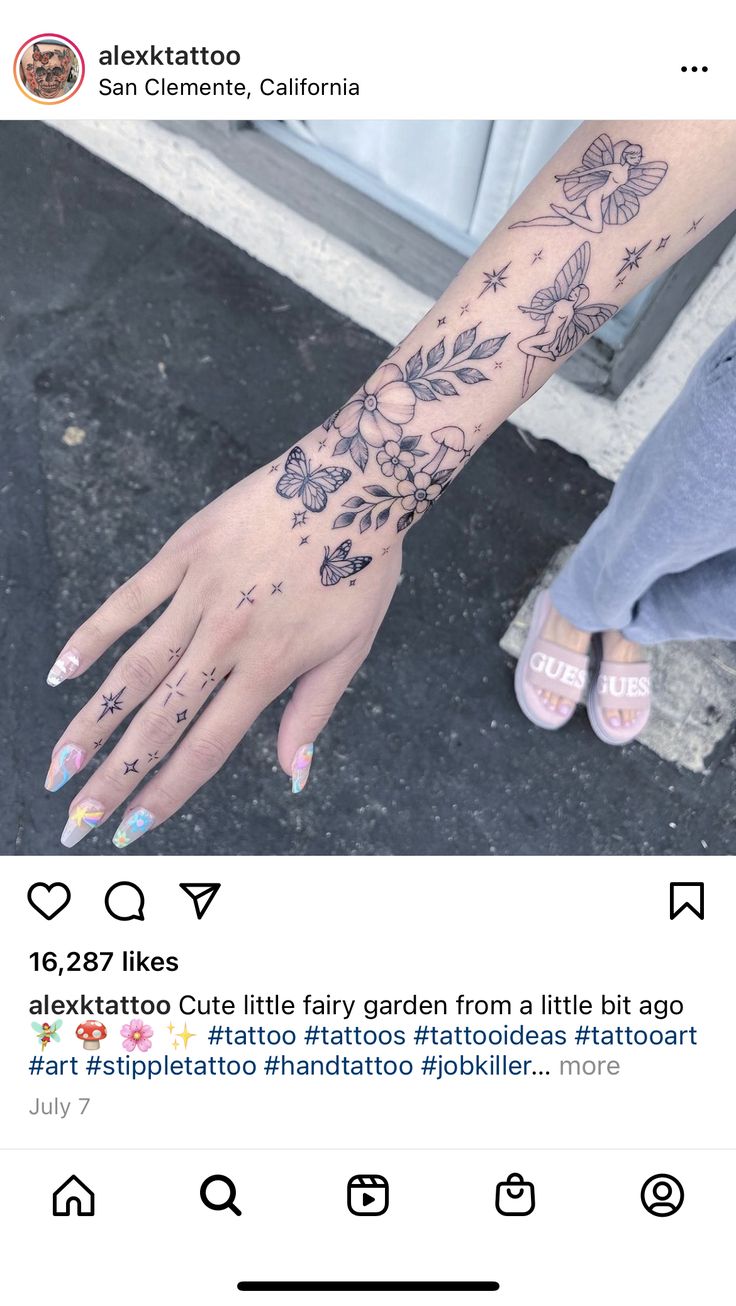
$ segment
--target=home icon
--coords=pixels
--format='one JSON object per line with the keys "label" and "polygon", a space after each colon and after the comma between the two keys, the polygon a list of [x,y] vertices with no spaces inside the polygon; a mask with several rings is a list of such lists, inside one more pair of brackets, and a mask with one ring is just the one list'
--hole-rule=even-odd
{"label": "home icon", "polygon": [[53,1216],[70,1216],[73,1210],[76,1215],[83,1216],[93,1216],[95,1212],[95,1196],[91,1189],[79,1179],[76,1175],[72,1174],[53,1194]]}

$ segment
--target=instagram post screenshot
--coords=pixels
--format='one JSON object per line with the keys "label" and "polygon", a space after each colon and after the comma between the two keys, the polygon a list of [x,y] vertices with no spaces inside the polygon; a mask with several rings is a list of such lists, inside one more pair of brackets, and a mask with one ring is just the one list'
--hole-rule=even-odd
{"label": "instagram post screenshot", "polygon": [[0,479],[0,736],[2,744],[0,971],[10,1026],[2,1051],[2,1294],[10,1303],[307,1301],[505,1300],[508,1305],[728,1301],[733,1219],[733,834],[736,817],[736,127],[722,16],[710,0],[686,20],[622,0],[614,11],[546,4],[347,8],[331,0],[273,11],[182,3],[104,11],[85,0],[0,18],[0,386],[4,414]]}

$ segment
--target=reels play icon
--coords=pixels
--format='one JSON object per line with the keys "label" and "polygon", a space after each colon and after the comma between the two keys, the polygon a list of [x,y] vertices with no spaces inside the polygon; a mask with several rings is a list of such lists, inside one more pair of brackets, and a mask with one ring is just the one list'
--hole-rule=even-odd
{"label": "reels play icon", "polygon": [[389,1186],[386,1178],[379,1175],[355,1175],[348,1181],[347,1190],[347,1202],[349,1211],[355,1216],[379,1216],[385,1214],[389,1205]]}

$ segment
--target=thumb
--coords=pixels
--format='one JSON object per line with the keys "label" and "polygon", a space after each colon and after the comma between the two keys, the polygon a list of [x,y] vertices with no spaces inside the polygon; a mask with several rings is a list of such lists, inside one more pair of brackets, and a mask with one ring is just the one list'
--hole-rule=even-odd
{"label": "thumb", "polygon": [[368,649],[362,645],[358,650],[354,646],[343,650],[332,658],[306,672],[298,681],[282,716],[278,738],[278,760],[281,767],[292,778],[292,793],[300,793],[307,783],[314,750],[314,742],[329,720],[336,705],[353,677],[365,659]]}

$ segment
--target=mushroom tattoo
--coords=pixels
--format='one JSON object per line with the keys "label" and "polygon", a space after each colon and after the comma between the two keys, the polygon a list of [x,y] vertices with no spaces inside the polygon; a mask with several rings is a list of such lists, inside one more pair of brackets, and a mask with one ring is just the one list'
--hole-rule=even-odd
{"label": "mushroom tattoo", "polygon": [[80,1023],[76,1030],[76,1037],[83,1042],[83,1046],[85,1050],[95,1051],[99,1050],[101,1040],[107,1038],[107,1031],[105,1025],[100,1022],[94,1021],[87,1021]]}
{"label": "mushroom tattoo", "polygon": [[422,471],[431,476],[439,469],[449,449],[459,453],[465,450],[465,434],[461,428],[454,426],[448,426],[439,429],[431,434],[430,438],[437,445],[437,449],[430,461],[422,466]]}

